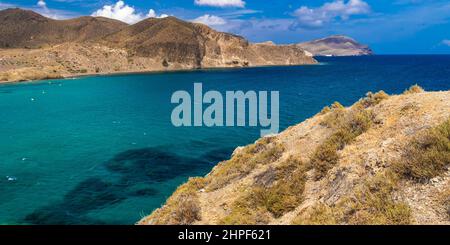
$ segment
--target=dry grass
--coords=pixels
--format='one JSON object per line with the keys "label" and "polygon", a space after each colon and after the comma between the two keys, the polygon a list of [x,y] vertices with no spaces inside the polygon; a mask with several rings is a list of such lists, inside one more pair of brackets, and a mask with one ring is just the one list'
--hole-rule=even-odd
{"label": "dry grass", "polygon": [[421,134],[406,146],[401,159],[393,165],[394,170],[401,176],[408,179],[412,179],[419,182],[427,181],[432,178],[438,176],[446,171],[450,163],[450,119],[444,122],[444,123]]}
{"label": "dry grass", "polygon": [[330,107],[326,107],[322,110],[321,114],[326,114],[323,120],[320,124],[327,127],[331,128],[335,128],[339,126],[342,122],[343,118],[343,115],[345,115],[346,110],[344,106],[343,106],[338,102],[334,102]]}
{"label": "dry grass", "polygon": [[338,151],[342,150],[346,145],[352,142],[355,138],[369,129],[372,124],[374,116],[370,110],[365,110],[360,107],[354,107],[352,110],[338,109],[331,112],[325,119],[326,125],[332,125],[335,131],[331,136],[316,149],[310,160],[310,166],[316,170],[315,175],[315,179],[318,180],[324,177],[327,173],[339,160],[339,156]]}
{"label": "dry grass", "polygon": [[299,214],[292,222],[293,225],[334,225],[339,224],[339,221],[340,217],[339,216],[335,214],[336,210],[334,210],[330,207],[322,203],[319,203],[306,212],[302,213]]}
{"label": "dry grass", "polygon": [[303,200],[303,193],[306,180],[305,173],[305,165],[298,160],[291,157],[287,160],[275,168],[270,168],[262,174],[256,177],[255,184],[249,191],[235,201],[231,207],[231,212],[219,223],[226,224],[261,224],[268,221],[268,217],[272,217],[278,218],[286,213],[295,209]]}
{"label": "dry grass", "polygon": [[370,225],[398,225],[411,223],[411,211],[408,205],[395,199],[393,194],[397,187],[397,180],[393,174],[380,174],[363,183],[355,190],[355,194],[341,199],[336,205],[331,206],[321,203],[300,214],[293,220],[292,224],[310,224],[314,225],[333,224],[347,224]]}
{"label": "dry grass", "polygon": [[243,202],[235,202],[230,213],[218,222],[219,224],[226,225],[263,225],[269,223],[270,217],[266,211],[266,210],[249,207],[247,203]]}
{"label": "dry grass", "polygon": [[339,109],[344,109],[344,106],[338,102],[334,102],[331,106],[325,106],[321,111],[319,114],[319,115],[323,115],[328,113],[329,112]]}
{"label": "dry grass", "polygon": [[425,90],[421,87],[418,85],[416,84],[412,86],[408,89],[403,92],[403,94],[412,94],[425,92]]}
{"label": "dry grass", "polygon": [[365,98],[362,99],[358,102],[356,102],[365,108],[366,108],[377,105],[378,104],[382,101],[389,98],[389,95],[383,91],[382,90],[376,93],[369,92],[367,93]]}
{"label": "dry grass", "polygon": [[192,178],[185,184],[181,185],[167,201],[164,207],[156,210],[148,219],[151,223],[156,225],[159,224],[187,225],[191,224],[201,219],[200,212],[200,207],[198,204],[198,191],[203,188],[207,185],[205,178]]}
{"label": "dry grass", "polygon": [[259,164],[263,165],[275,162],[277,160],[281,157],[284,151],[284,146],[273,139],[275,138],[265,137],[254,144],[246,147],[236,154],[229,160],[221,163],[213,169],[212,173],[208,177],[210,183],[207,188],[207,191],[212,191],[222,187],[234,180],[242,178],[249,174]]}
{"label": "dry grass", "polygon": [[396,200],[393,195],[393,193],[397,188],[398,181],[393,174],[381,174],[366,182],[356,193],[355,197],[343,205],[351,209],[347,212],[346,223],[351,224],[390,225],[394,225],[411,224],[411,210],[407,204]]}

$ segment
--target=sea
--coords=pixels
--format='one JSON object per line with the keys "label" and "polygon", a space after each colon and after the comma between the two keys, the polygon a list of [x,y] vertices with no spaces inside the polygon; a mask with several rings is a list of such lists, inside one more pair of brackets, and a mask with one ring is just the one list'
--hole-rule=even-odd
{"label": "sea", "polygon": [[337,101],[348,107],[369,92],[383,90],[390,94],[399,94],[412,85],[418,84],[428,91],[450,90],[450,55],[378,55],[358,57],[320,57],[317,65],[196,70],[192,71],[90,76],[69,79],[26,82],[0,85],[0,224],[132,224],[162,205],[175,189],[190,177],[205,175],[218,163],[229,158],[236,147],[250,144],[260,137],[261,127],[175,127],[171,120],[171,114],[176,104],[171,103],[171,95],[181,89],[192,93],[194,83],[203,83],[203,91],[279,91],[279,114],[280,130],[299,123],[319,112],[323,107]]}

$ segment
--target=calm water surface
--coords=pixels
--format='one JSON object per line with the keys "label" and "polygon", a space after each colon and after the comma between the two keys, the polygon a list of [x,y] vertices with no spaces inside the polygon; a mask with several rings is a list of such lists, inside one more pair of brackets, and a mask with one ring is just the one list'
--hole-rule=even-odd
{"label": "calm water surface", "polygon": [[194,82],[203,82],[203,90],[280,90],[280,122],[282,130],[313,115],[326,105],[338,100],[345,105],[351,105],[368,91],[384,90],[389,93],[399,93],[417,82],[427,90],[450,90],[450,56],[376,56],[371,57],[321,58],[322,65],[289,67],[275,67],[125,75],[94,77],[15,84],[0,85],[0,224],[131,224],[161,205],[177,186],[191,176],[205,175],[219,161],[228,158],[235,147],[253,142],[259,136],[260,128],[174,128],[169,120],[173,106],[169,101],[173,92],[181,89],[192,91]]}

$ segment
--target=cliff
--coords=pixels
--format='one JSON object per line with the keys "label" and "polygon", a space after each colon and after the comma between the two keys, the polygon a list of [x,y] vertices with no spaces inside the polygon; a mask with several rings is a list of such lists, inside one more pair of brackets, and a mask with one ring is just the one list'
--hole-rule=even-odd
{"label": "cliff", "polygon": [[0,81],[16,81],[74,76],[86,74],[103,74],[121,72],[137,72],[224,67],[245,67],[252,66],[316,64],[316,60],[296,45],[285,45],[281,46],[264,44],[254,44],[250,43],[242,37],[227,33],[219,32],[201,24],[186,22],[173,17],[161,18],[149,18],[133,25],[128,25],[121,22],[104,18],[84,17],[68,20],[53,20],[42,16],[36,13],[19,9],[7,9],[0,12],[0,32],[7,35],[0,36]]}
{"label": "cliff", "polygon": [[324,38],[302,43],[296,44],[301,48],[311,53],[315,56],[351,56],[374,55],[373,51],[366,45],[361,44],[349,37],[340,35],[335,35]]}
{"label": "cliff", "polygon": [[263,138],[250,145],[236,149],[231,159],[221,162],[205,177],[192,178],[185,184],[179,187],[163,206],[141,220],[138,224],[365,224],[450,224],[450,92],[425,92],[417,85],[400,95],[388,95],[383,92],[371,93],[347,109],[336,102],[311,118],[288,129],[276,136]]}

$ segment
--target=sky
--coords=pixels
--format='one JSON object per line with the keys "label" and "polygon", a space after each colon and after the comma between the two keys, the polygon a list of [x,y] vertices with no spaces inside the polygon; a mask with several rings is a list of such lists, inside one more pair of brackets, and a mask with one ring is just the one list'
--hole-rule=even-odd
{"label": "sky", "polygon": [[297,43],[336,34],[348,35],[360,42],[368,45],[378,54],[450,54],[450,0],[122,0],[101,0],[97,1],[89,0],[0,0],[0,9],[12,7],[19,7],[33,10],[53,19],[66,19],[84,15],[101,16],[117,19],[132,24],[149,17],[162,18],[168,16],[174,16],[184,20],[204,23],[215,29],[240,35],[254,42],[272,41],[279,44]]}

